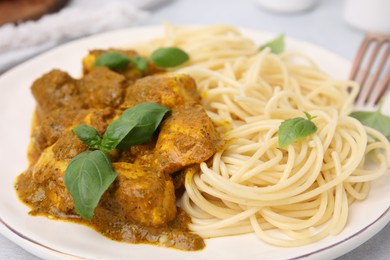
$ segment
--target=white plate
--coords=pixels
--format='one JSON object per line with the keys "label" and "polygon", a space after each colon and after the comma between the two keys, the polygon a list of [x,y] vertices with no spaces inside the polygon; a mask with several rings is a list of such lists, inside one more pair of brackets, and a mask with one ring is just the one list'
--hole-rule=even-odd
{"label": "white plate", "polygon": [[[198,252],[187,252],[147,245],[137,245],[115,242],[110,240],[87,227],[77,224],[51,220],[41,217],[32,217],[27,214],[29,209],[17,199],[13,186],[16,176],[27,167],[26,150],[29,142],[30,122],[35,104],[30,91],[32,81],[53,68],[58,68],[68,72],[75,77],[79,76],[81,71],[81,59],[89,49],[122,46],[126,44],[143,42],[162,34],[162,27],[141,27],[132,29],[122,30],[78,40],[54,49],[31,60],[11,70],[0,77],[0,146],[0,172],[1,176],[0,189],[0,232],[7,237],[30,252],[44,258],[57,259],[81,258],[90,259],[244,259],[303,259],[334,258],[351,250],[372,237],[390,221],[390,175],[388,171],[380,180],[373,183],[368,199],[352,205],[348,223],[344,231],[336,236],[331,236],[319,242],[299,248],[282,248],[271,246],[261,241],[253,234],[206,240],[206,249]],[[351,65],[347,61],[330,52],[310,44],[287,38],[287,48],[305,52],[320,64],[321,68],[336,78],[346,79]],[[242,31],[259,43],[269,40],[272,35],[251,30]],[[388,115],[390,111],[389,101],[384,108]]]}

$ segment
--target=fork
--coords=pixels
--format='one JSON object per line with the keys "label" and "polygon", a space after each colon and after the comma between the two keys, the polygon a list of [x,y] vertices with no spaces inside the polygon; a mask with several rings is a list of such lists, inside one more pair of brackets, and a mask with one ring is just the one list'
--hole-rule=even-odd
{"label": "fork", "polygon": [[390,54],[390,35],[368,33],[361,44],[353,64],[350,76],[350,79],[359,82],[361,87],[358,95],[355,100],[355,104],[364,105],[376,105],[385,94],[390,84],[390,64],[389,60]]}

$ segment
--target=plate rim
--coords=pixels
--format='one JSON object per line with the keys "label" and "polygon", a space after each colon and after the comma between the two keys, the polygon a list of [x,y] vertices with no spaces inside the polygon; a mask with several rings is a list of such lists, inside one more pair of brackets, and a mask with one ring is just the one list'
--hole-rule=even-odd
{"label": "plate rim", "polygon": [[[362,229],[355,232],[348,237],[340,241],[333,243],[330,245],[290,259],[313,258],[320,256],[324,252],[329,253],[329,249],[338,248],[341,244],[361,239],[351,248],[338,254],[332,254],[333,257],[346,253],[368,240],[383,228],[386,224],[390,222],[390,204],[385,211],[372,222],[368,224]],[[42,257],[48,256],[57,257],[61,259],[68,257],[79,259],[86,259],[82,257],[65,253],[46,245],[44,245],[28,237],[6,223],[0,215],[0,233],[26,250],[35,255]],[[69,48],[74,45],[78,45],[82,43],[103,39],[115,34],[130,33],[133,31],[147,31],[162,30],[162,25],[148,25],[146,26],[140,26],[112,31],[85,37],[63,44],[41,54],[20,64],[0,75],[0,83],[4,77],[5,78],[10,77],[19,70],[23,69],[24,66],[28,66],[38,61],[44,57],[49,56],[56,52],[59,52],[63,49]],[[350,66],[351,63],[343,57],[329,50],[315,44],[290,37],[286,37],[288,41],[292,41],[298,45],[304,45],[332,55],[344,63],[344,66]],[[234,26],[246,36],[249,34],[262,35],[266,37],[271,37],[277,34],[238,26]],[[362,239],[359,235],[368,233],[364,231],[376,228],[369,236]],[[48,255],[49,252],[55,255]]]}

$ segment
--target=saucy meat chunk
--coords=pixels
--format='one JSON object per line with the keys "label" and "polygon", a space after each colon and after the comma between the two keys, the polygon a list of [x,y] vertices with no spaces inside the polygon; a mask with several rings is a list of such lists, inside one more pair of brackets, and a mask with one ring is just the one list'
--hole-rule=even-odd
{"label": "saucy meat chunk", "polygon": [[[190,217],[183,211],[176,207],[176,197],[175,188],[182,188],[185,175],[199,170],[199,163],[209,159],[221,146],[219,136],[210,119],[200,104],[200,99],[194,79],[186,75],[166,74],[154,74],[163,71],[149,62],[147,71],[140,71],[135,67],[134,59],[140,57],[133,51],[111,49],[91,51],[83,60],[84,77],[75,80],[66,73],[59,70],[53,70],[36,80],[32,86],[32,92],[37,102],[37,107],[32,128],[30,146],[28,152],[30,165],[18,178],[15,185],[19,198],[33,209],[29,212],[34,215],[44,215],[51,218],[68,219],[80,223],[85,223],[112,239],[136,243],[151,243],[188,250],[197,250],[204,247],[204,242],[199,236],[189,231]],[[124,110],[145,102],[155,102],[170,109],[159,127],[147,142],[126,148],[118,146],[105,154],[111,159],[101,163],[111,164],[117,176],[100,198],[91,220],[85,219],[76,212],[74,202],[64,183],[64,176],[70,161],[87,150],[102,149],[95,130],[84,131],[84,141],[93,140],[98,144],[91,149],[71,130],[80,124],[85,124],[96,129],[102,138],[109,125],[122,114]],[[80,191],[86,194],[95,182],[93,174],[97,172],[90,168],[99,164],[95,161],[81,161],[82,171],[69,168],[67,172],[75,175],[74,181],[84,181],[77,184]],[[126,68],[115,70],[104,67],[95,67],[95,61],[106,52],[119,52],[128,56],[131,61]],[[114,130],[113,139],[121,138],[122,134],[128,134],[125,126]],[[79,174],[87,174],[92,182],[82,180]],[[103,174],[102,168],[98,172]]]}
{"label": "saucy meat chunk", "polygon": [[131,146],[130,148],[122,151],[118,160],[119,161],[128,162],[136,164],[138,164],[146,166],[153,167],[153,155],[154,153],[155,141],[153,137],[152,140],[149,141],[144,144],[136,145]]}
{"label": "saucy meat chunk", "polygon": [[118,106],[122,103],[125,90],[127,86],[127,82],[124,76],[112,71],[106,67],[97,67],[92,69],[89,73],[78,82],[79,87],[81,93],[83,97],[90,106],[96,108],[101,108],[110,107],[114,108]]}
{"label": "saucy meat chunk", "polygon": [[[42,150],[54,144],[61,136],[66,135],[73,135],[77,138],[71,131],[70,133],[71,128],[83,123],[91,126],[98,130],[99,134],[103,134],[106,129],[108,124],[117,113],[114,109],[108,108],[103,109],[87,109],[79,110],[57,109],[47,113],[44,117],[41,118],[35,128],[33,128],[30,148],[32,149],[30,158],[35,162]],[[69,146],[74,141],[67,141],[63,138],[62,142],[69,142]]]}
{"label": "saucy meat chunk", "polygon": [[[118,52],[124,54],[130,58],[133,58],[139,56],[135,51],[131,50],[113,49],[107,50],[93,50],[89,52],[89,54],[84,57],[82,62],[83,66],[83,70],[84,74],[90,73],[93,69],[96,61],[102,54],[112,52]],[[140,72],[131,61],[127,68],[115,71],[121,74],[127,79],[131,80],[135,80],[145,76],[165,71],[163,69],[156,67],[153,63],[149,61],[148,64],[148,68],[144,71]]]}
{"label": "saucy meat chunk", "polygon": [[176,201],[173,184],[170,177],[152,168],[130,163],[119,162],[113,164],[115,170],[118,174],[117,182],[114,187],[114,191],[111,199],[113,203],[119,205],[123,215],[127,216],[141,224],[148,226],[159,226],[164,225],[176,218]]}
{"label": "saucy meat chunk", "polygon": [[58,139],[69,127],[73,125],[76,117],[84,116],[87,114],[87,110],[75,110],[57,109],[47,113],[40,119],[38,124],[33,128],[31,142],[30,146],[32,150],[32,154],[34,154],[37,156],[46,148],[50,146],[55,143]]}
{"label": "saucy meat chunk", "polygon": [[186,75],[164,74],[156,74],[158,75],[149,76],[138,80],[132,85],[127,88],[125,99],[121,107],[123,109],[129,108],[143,102],[154,102],[169,108],[172,108],[179,105],[182,105],[186,102],[200,102],[200,97],[197,92],[196,85],[193,79]]}
{"label": "saucy meat chunk", "polygon": [[[151,168],[139,165],[122,162],[114,163],[113,164],[115,170],[118,174],[117,180],[104,195],[101,202],[98,207],[100,207],[108,204],[117,213],[133,222],[143,225],[157,227],[162,226],[175,219],[176,215],[176,200],[172,180],[166,175]],[[59,147],[66,148],[63,143],[59,143],[61,138],[54,145],[44,150],[36,164],[20,176],[16,188],[21,192],[21,198],[27,203],[33,204],[36,214],[47,212],[57,217],[76,214],[74,208],[73,201],[65,186],[63,177],[70,159],[60,154],[54,150]],[[77,150],[77,154],[87,149],[81,142],[79,145],[72,145],[73,149]]]}
{"label": "saucy meat chunk", "polygon": [[19,176],[17,181],[16,188],[18,190],[20,198],[26,203],[33,205],[33,209],[32,214],[40,214],[44,213],[58,217],[64,217],[76,214],[74,210],[73,200],[67,190],[64,183],[63,176],[69,162],[69,160],[58,160],[54,159],[54,153],[52,147],[48,147],[43,152],[36,163]]}
{"label": "saucy meat chunk", "polygon": [[37,102],[37,110],[40,115],[42,115],[48,112],[56,109],[65,107],[69,108],[78,109],[85,108],[86,105],[80,95],[79,90],[74,79],[67,73],[59,70],[55,69],[45,74],[36,80],[31,87],[32,93],[35,98]]}
{"label": "saucy meat chunk", "polygon": [[154,156],[155,156],[155,163],[158,169],[167,173],[173,173],[181,169],[185,166],[203,162],[211,157],[221,146],[220,138],[210,118],[209,118],[201,105],[193,103],[184,105],[173,109],[171,116],[166,119],[162,124],[158,139],[156,144]]}
{"label": "saucy meat chunk", "polygon": [[82,152],[83,152],[89,149],[88,148],[71,130],[64,132],[58,140],[53,144],[51,148],[53,152],[53,159],[56,160],[69,160],[73,158]]}

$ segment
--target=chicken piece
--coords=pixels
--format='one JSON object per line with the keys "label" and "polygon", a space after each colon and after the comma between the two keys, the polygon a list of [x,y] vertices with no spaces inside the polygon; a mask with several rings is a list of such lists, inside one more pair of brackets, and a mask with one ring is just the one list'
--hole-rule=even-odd
{"label": "chicken piece", "polygon": [[32,214],[47,214],[59,217],[64,217],[67,215],[75,215],[73,200],[67,190],[63,178],[64,173],[69,162],[69,160],[55,160],[52,146],[45,149],[35,164],[18,177],[17,183],[15,187],[21,199],[26,203],[33,205],[33,209]]}
{"label": "chicken piece", "polygon": [[200,104],[188,104],[175,108],[172,112],[171,116],[163,121],[156,145],[154,156],[154,163],[160,171],[171,174],[181,169],[186,166],[200,163],[210,158],[215,152],[221,148],[222,142],[212,122]]}
{"label": "chicken piece", "polygon": [[76,84],[76,80],[72,78],[65,72],[58,70],[52,70],[39,78],[35,80],[31,88],[33,96],[34,96],[37,102],[37,111],[40,116],[45,114],[56,109],[63,108],[70,108],[77,109],[86,108],[87,106],[81,98],[79,94],[79,90]]}
{"label": "chicken piece", "polygon": [[78,82],[78,84],[81,94],[85,100],[91,107],[96,108],[104,108],[109,107],[114,108],[118,106],[122,103],[125,92],[127,86],[127,82],[124,76],[112,71],[106,67],[95,67],[85,76]]}
{"label": "chicken piece", "polygon": [[85,116],[82,114],[76,116],[73,122],[73,127],[77,126],[78,124],[82,124],[82,123],[93,127],[98,131],[100,135],[103,135],[107,128],[109,124],[110,123],[111,123],[113,119],[122,113],[122,111],[107,107],[108,108],[100,109],[91,109],[87,110],[87,114]]}
{"label": "chicken piece", "polygon": [[121,154],[118,160],[118,161],[123,162],[127,162],[146,166],[151,167],[153,167],[153,163],[154,149],[156,140],[152,137],[152,139],[147,142],[148,143],[138,145],[134,145],[132,146],[128,149],[121,151]]}
{"label": "chicken piece", "polygon": [[176,200],[172,180],[166,175],[151,168],[136,164],[120,162],[118,163],[113,163],[114,169],[118,173],[118,177],[111,192],[110,198],[104,197],[112,201],[109,203],[121,211],[119,214],[123,214],[133,220],[143,225],[156,227],[164,225],[175,219],[176,213]]}
{"label": "chicken piece", "polygon": [[48,147],[55,143],[58,139],[68,128],[74,124],[74,119],[77,115],[85,117],[87,114],[88,110],[75,110],[57,109],[47,113],[44,117],[42,117],[33,129],[31,138],[30,149],[32,149],[31,153],[38,155],[38,157],[43,150]]}
{"label": "chicken piece", "polygon": [[[88,74],[93,70],[95,62],[99,57],[101,55],[108,52],[118,52],[126,55],[130,58],[132,58],[139,55],[135,51],[131,50],[111,49],[106,50],[93,50],[89,52],[89,54],[84,57],[82,62],[83,66],[83,70],[84,74]],[[135,67],[133,63],[130,63],[128,67],[121,70],[115,71],[126,77],[126,79],[135,80],[144,76],[150,75],[165,71],[162,69],[157,67],[152,63],[148,61],[148,70],[141,72]]]}
{"label": "chicken piece", "polygon": [[54,160],[69,160],[73,158],[79,154],[87,150],[88,150],[88,148],[72,131],[68,130],[69,131],[64,132],[58,140],[53,144],[52,148],[53,154],[52,153],[53,159]]}
{"label": "chicken piece", "polygon": [[26,172],[22,174],[18,181],[18,185],[28,185],[27,188],[21,188],[22,192],[26,190],[30,191],[30,195],[24,198],[27,203],[32,204],[38,213],[48,212],[58,217],[75,214],[73,201],[65,186],[63,176],[70,160],[82,152],[88,150],[88,147],[69,129],[64,129],[53,144],[44,149],[35,163],[30,166]]}
{"label": "chicken piece", "polygon": [[91,126],[96,129],[101,136],[102,136],[109,124],[116,115],[116,111],[107,107],[106,109],[91,109],[87,110],[75,117],[73,121],[71,126],[61,133],[61,135],[53,145],[54,158],[57,160],[71,159],[79,154],[84,151],[89,148],[79,139],[77,135],[73,133],[72,128],[82,123]]}
{"label": "chicken piece", "polygon": [[196,85],[194,81],[191,77],[186,75],[164,74],[159,74],[157,75],[149,76],[138,80],[132,85],[127,88],[125,99],[120,109],[127,109],[143,102],[154,102],[169,108],[184,104],[186,102],[200,102],[200,97],[197,91]]}
{"label": "chicken piece", "polygon": [[100,49],[95,49],[97,50],[91,50],[87,55],[83,57],[82,61],[83,69],[84,74],[87,74],[93,70],[96,60],[103,54],[109,52],[119,52],[128,56],[128,57],[132,57],[138,54],[135,51],[131,50],[110,49],[106,50]]}
{"label": "chicken piece", "polygon": [[57,109],[48,113],[42,118],[39,121],[33,129],[29,152],[29,157],[33,163],[36,161],[43,150],[53,144],[63,135],[67,132],[70,134],[75,135],[68,130],[82,123],[92,126],[102,135],[106,129],[109,123],[119,112],[116,113],[114,109],[108,108],[105,109],[91,109],[77,110]]}
{"label": "chicken piece", "polygon": [[[132,164],[123,162],[113,163],[113,166],[118,175],[117,179],[106,192],[99,203],[98,207],[106,207],[107,205],[118,214],[131,221],[146,226],[157,227],[165,225],[176,218],[176,201],[174,187],[170,177],[151,168],[136,164]],[[31,166],[27,171],[19,176],[16,187],[19,195],[23,201],[33,206],[33,214],[47,213],[58,217],[64,218],[72,216],[75,217],[75,213],[73,201],[65,186],[63,176],[71,157],[87,149],[79,140],[65,135],[58,140],[54,145],[46,148],[35,165]],[[58,155],[59,147],[69,149],[66,151],[62,150]],[[67,143],[72,145],[68,148]]]}

